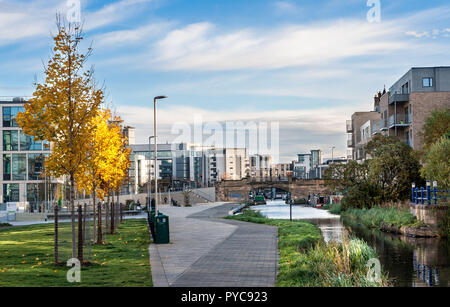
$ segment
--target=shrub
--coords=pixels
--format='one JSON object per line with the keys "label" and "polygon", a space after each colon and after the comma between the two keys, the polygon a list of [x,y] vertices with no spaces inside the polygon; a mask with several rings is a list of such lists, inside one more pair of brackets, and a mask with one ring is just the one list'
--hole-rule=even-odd
{"label": "shrub", "polygon": [[349,208],[370,208],[381,203],[382,193],[379,187],[375,185],[366,182],[359,185],[355,186],[349,188],[345,196],[342,201],[342,208],[345,210]]}

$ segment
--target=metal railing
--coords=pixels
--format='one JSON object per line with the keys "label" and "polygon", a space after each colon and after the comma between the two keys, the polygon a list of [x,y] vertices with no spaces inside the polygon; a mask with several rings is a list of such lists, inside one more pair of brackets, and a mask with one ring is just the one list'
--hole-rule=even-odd
{"label": "metal railing", "polygon": [[450,190],[440,190],[437,186],[437,181],[433,182],[433,187],[431,187],[431,182],[432,181],[428,180],[425,188],[423,187],[416,187],[415,183],[412,184],[412,203],[417,204],[437,205],[440,200],[446,200],[449,198],[449,194]]}
{"label": "metal railing", "polygon": [[395,126],[406,126],[410,124],[410,116],[406,114],[397,114],[397,116],[394,115],[390,116],[389,121],[389,125],[390,127]]}

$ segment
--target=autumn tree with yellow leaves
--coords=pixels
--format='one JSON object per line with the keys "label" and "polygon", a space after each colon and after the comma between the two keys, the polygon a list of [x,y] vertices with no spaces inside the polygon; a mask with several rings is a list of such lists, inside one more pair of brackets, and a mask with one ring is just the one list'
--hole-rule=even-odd
{"label": "autumn tree with yellow leaves", "polygon": [[52,154],[46,159],[45,168],[47,175],[58,177],[67,176],[70,183],[70,192],[69,197],[71,208],[72,230],[72,257],[76,258],[76,250],[74,200],[75,184],[77,180],[77,176],[87,163],[89,147],[90,143],[86,140],[90,140],[96,127],[92,125],[92,121],[97,117],[104,98],[103,90],[97,88],[93,76],[93,69],[84,69],[87,60],[92,51],[90,47],[86,53],[80,53],[79,43],[82,39],[82,30],[70,24],[66,25],[57,21],[58,33],[53,39],[54,43],[53,53],[45,69],[45,80],[42,84],[36,83],[36,88],[32,98],[25,106],[25,112],[18,114],[18,123],[25,133],[35,138],[35,140],[48,141],[52,143]]}
{"label": "autumn tree with yellow leaves", "polygon": [[95,128],[92,138],[88,142],[88,158],[85,163],[80,167],[76,177],[79,191],[85,191],[93,196],[94,216],[94,238],[96,238],[96,223],[95,216],[96,198],[103,200],[110,195],[111,190],[116,190],[121,188],[127,175],[130,164],[129,155],[130,157],[130,150],[127,146],[127,142],[121,132],[121,126],[122,120],[118,117],[113,117],[110,110],[101,110],[97,117],[93,118],[92,124]]}

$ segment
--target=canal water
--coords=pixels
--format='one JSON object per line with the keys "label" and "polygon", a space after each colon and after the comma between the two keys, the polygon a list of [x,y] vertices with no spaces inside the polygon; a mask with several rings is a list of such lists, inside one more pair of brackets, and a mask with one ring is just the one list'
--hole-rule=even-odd
{"label": "canal water", "polygon": [[[394,286],[399,287],[450,287],[450,247],[447,240],[419,238],[413,238],[385,233],[374,229],[370,229],[357,225],[351,225],[345,221],[341,220],[340,216],[331,214],[325,210],[302,206],[293,206],[292,215],[294,219],[309,221],[317,225],[321,230],[326,242],[334,241],[341,242],[344,231],[363,240],[377,250],[382,266],[387,273]],[[290,208],[282,201],[269,201],[267,205],[252,207],[269,218],[280,219],[290,219]]]}

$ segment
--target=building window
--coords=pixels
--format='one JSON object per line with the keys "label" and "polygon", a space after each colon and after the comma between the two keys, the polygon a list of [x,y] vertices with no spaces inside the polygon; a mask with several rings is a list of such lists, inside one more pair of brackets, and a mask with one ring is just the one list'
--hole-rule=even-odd
{"label": "building window", "polygon": [[17,151],[19,150],[18,145],[18,130],[4,130],[3,133],[3,150],[6,151]]}
{"label": "building window", "polygon": [[3,201],[4,203],[11,202],[19,202],[19,184],[4,184],[3,187]]}
{"label": "building window", "polygon": [[23,112],[25,111],[23,107],[3,107],[3,127],[18,127],[17,120],[16,122],[17,116],[17,115],[19,112]]}
{"label": "building window", "polygon": [[3,157],[3,180],[11,180],[11,154],[4,154]]}
{"label": "building window", "polygon": [[39,202],[44,201],[45,201],[45,188],[44,184],[30,183],[32,184],[27,184],[27,200],[31,205],[36,206]]}
{"label": "building window", "polygon": [[433,78],[423,78],[423,87],[432,87],[433,85]]}
{"label": "building window", "polygon": [[12,180],[26,180],[26,154],[13,154],[12,157]]}
{"label": "building window", "polygon": [[20,134],[20,150],[23,151],[42,151],[42,142],[40,141],[34,141],[34,137],[26,135],[21,131]]}
{"label": "building window", "polygon": [[45,155],[41,154],[28,154],[28,179],[31,180],[41,180],[44,170]]}

